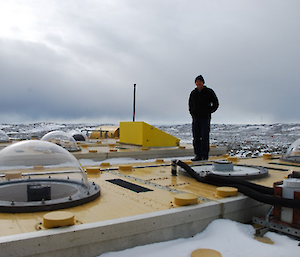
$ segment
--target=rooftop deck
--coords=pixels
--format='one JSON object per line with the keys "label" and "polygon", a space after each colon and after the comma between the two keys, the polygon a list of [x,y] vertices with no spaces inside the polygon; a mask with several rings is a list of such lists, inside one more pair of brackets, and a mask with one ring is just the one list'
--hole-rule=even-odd
{"label": "rooftop deck", "polygon": [[[47,256],[75,256],[80,251],[85,251],[86,256],[95,256],[107,251],[122,249],[137,245],[167,240],[180,237],[189,237],[203,230],[212,220],[222,217],[244,222],[250,221],[253,215],[263,215],[270,206],[258,202],[240,194],[234,197],[223,198],[216,195],[216,186],[201,183],[190,177],[182,175],[172,176],[170,159],[162,159],[172,157],[182,157],[181,160],[188,160],[187,156],[192,156],[192,148],[188,146],[184,148],[156,149],[143,150],[133,147],[113,146],[110,142],[106,144],[95,143],[82,147],[81,151],[73,154],[79,159],[90,159],[100,162],[109,158],[131,157],[138,159],[147,159],[160,158],[159,160],[145,161],[124,165],[110,165],[105,167],[100,165],[86,166],[88,179],[101,186],[101,196],[92,202],[65,210],[71,212],[75,215],[76,225],[64,228],[48,229],[43,228],[43,216],[48,212],[22,213],[0,213],[0,246],[1,252],[7,256],[11,253],[18,255],[27,244],[34,248],[28,250],[28,255]],[[252,158],[238,160],[238,165],[251,165],[267,167],[270,175],[252,181],[255,183],[271,187],[274,182],[283,180],[292,170],[300,172],[300,166],[283,162],[278,158]],[[196,195],[198,200],[196,205],[184,206],[176,205],[174,200],[177,195],[188,194]],[[209,160],[198,164],[212,163],[213,161],[227,159],[222,155],[225,149],[214,147],[210,149],[212,155]],[[129,184],[121,186],[112,182],[117,180]],[[51,241],[52,249],[47,246],[49,240]],[[136,186],[143,190],[136,190]]]}

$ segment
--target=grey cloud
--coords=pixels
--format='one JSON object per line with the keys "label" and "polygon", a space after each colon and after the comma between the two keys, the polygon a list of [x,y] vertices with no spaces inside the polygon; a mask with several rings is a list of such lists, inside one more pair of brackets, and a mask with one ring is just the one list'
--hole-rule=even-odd
{"label": "grey cloud", "polygon": [[[77,1],[68,2],[52,1],[48,7],[48,1],[41,1],[30,9],[35,20],[32,28],[38,36],[32,41],[20,38],[6,38],[0,35],[0,82],[2,90],[0,118],[5,122],[8,112],[13,119],[41,121],[46,120],[108,120],[117,122],[126,119],[130,120],[132,115],[133,84],[137,83],[137,118],[154,123],[179,123],[190,122],[187,104],[189,93],[194,87],[194,78],[199,74],[203,74],[208,86],[212,87],[218,95],[221,103],[219,110],[213,115],[213,123],[250,123],[262,120],[269,122],[291,122],[299,120],[299,114],[295,109],[299,76],[298,62],[300,51],[298,47],[300,39],[297,29],[300,19],[297,12],[300,5],[297,1],[233,1],[172,1],[142,1],[128,0],[111,2]],[[16,28],[21,34],[27,32],[21,28]]]}

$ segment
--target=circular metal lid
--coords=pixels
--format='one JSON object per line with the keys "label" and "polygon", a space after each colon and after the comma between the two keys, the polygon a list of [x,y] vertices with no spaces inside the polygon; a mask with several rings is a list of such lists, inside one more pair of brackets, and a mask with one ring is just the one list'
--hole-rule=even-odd
{"label": "circular metal lid", "polygon": [[[255,166],[250,166],[242,165],[238,164],[234,165],[230,162],[225,161],[223,162],[219,162],[211,164],[206,164],[194,166],[191,166],[195,172],[196,172],[201,176],[203,176],[203,174],[211,173],[222,176],[230,177],[245,178],[249,179],[263,177],[267,175],[268,173],[268,169],[263,167]],[[180,170],[185,172],[181,167]]]}

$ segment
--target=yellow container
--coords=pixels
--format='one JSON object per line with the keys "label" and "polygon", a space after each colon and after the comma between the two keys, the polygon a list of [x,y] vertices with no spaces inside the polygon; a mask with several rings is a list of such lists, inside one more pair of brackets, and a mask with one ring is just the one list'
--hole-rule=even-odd
{"label": "yellow container", "polygon": [[120,122],[120,141],[121,143],[137,145],[144,147],[166,147],[179,146],[181,140],[169,134],[150,125],[144,122]]}

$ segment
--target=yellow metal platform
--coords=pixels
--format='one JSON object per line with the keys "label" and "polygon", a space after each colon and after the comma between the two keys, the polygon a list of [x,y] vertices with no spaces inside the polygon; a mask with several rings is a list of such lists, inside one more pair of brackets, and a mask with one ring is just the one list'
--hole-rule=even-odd
{"label": "yellow metal platform", "polygon": [[[211,185],[200,183],[190,177],[184,176],[171,176],[171,170],[170,161],[166,161],[158,160],[158,162],[151,162],[133,163],[131,171],[126,171],[119,170],[119,165],[112,165],[108,167],[94,166],[92,168],[98,168],[99,172],[87,173],[89,180],[101,186],[101,196],[92,202],[76,207],[66,209],[74,214],[78,224],[85,224],[94,222],[107,220],[170,209],[179,207],[174,202],[174,197],[179,194],[187,193],[197,195],[199,204],[211,201],[217,201],[221,198],[216,195],[216,187]],[[43,229],[42,223],[43,217],[47,212],[39,212],[35,213],[17,213],[13,214],[5,213],[0,213],[0,225],[1,227],[0,236],[4,236],[35,231]],[[272,187],[274,182],[283,180],[291,171],[300,171],[300,166],[287,164],[278,159],[249,158],[251,159],[239,159],[238,164],[266,166],[269,170],[269,175],[265,178],[256,179],[254,182],[266,186]],[[135,192],[129,189],[108,182],[108,180],[119,179],[150,189],[151,191],[140,193]],[[211,157],[207,164],[214,160],[224,160],[224,157]],[[92,167],[84,167],[88,169]]]}
{"label": "yellow metal platform", "polygon": [[[63,210],[75,214],[75,225],[66,228],[46,229],[43,225],[43,217],[47,212],[23,213],[0,213],[0,249],[6,254],[14,248],[14,255],[20,253],[18,246],[22,247],[28,243],[37,249],[28,251],[28,256],[73,256],[84,250],[87,256],[93,256],[108,251],[122,249],[136,245],[174,238],[190,236],[202,230],[212,220],[222,217],[229,218],[240,221],[250,221],[252,214],[262,214],[268,207],[240,194],[234,197],[224,198],[217,195],[216,186],[200,183],[188,176],[172,176],[170,160],[161,158],[156,161],[127,164],[126,168],[121,165],[101,165],[84,167],[87,171],[89,181],[93,181],[101,187],[101,197],[87,204]],[[269,168],[269,176],[252,181],[259,184],[272,187],[274,182],[283,180],[292,171],[300,171],[300,166],[286,163],[276,158],[260,158],[236,159],[237,163],[243,165],[252,165],[265,167]],[[88,158],[102,160],[110,154],[120,157],[129,156],[137,156],[136,153],[149,153],[148,157],[152,158],[151,149],[144,151],[138,148],[126,148],[122,149],[118,143],[109,141],[105,143],[95,142],[86,146],[81,146],[81,152],[73,154],[79,159]],[[191,195],[197,197],[197,205],[180,206],[176,200],[182,195]],[[117,180],[144,188],[146,191],[136,192],[131,189],[112,183]],[[226,160],[226,156],[220,155],[210,157],[209,161],[201,163],[211,163],[216,160]],[[46,240],[50,240],[54,244],[60,245],[50,250],[45,246]],[[164,151],[172,152],[177,157],[176,149],[160,149],[162,157]],[[72,240],[75,242],[65,246],[66,240]],[[113,248],[113,242],[120,243],[118,247]],[[115,229],[120,229],[119,233],[126,233],[119,236]],[[134,243],[129,244],[128,241],[135,239]],[[190,160],[182,157],[183,162]],[[117,148],[116,152],[109,150]],[[90,152],[91,148],[97,152]],[[44,249],[37,246],[44,245]],[[125,153],[121,156],[115,154]],[[30,237],[35,241],[29,241]],[[166,237],[162,237],[164,232]],[[88,251],[85,247],[90,247]],[[65,235],[62,239],[61,235]]]}

